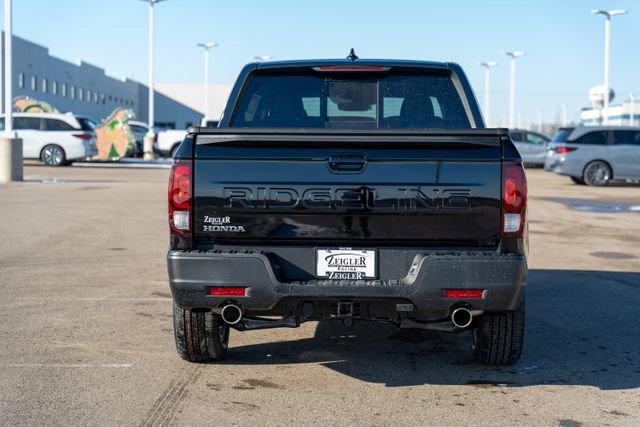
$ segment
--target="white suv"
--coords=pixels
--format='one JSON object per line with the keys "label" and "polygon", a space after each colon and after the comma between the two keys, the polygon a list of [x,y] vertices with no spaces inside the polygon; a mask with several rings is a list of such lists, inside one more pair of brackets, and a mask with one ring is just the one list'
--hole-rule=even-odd
{"label": "white suv", "polygon": [[[44,164],[52,166],[59,166],[71,163],[76,160],[88,158],[97,154],[96,139],[93,122],[87,118],[70,114],[50,113],[14,113],[13,118],[13,127],[18,136],[23,142],[23,158],[28,159],[41,159]],[[0,130],[4,130],[4,115],[0,115]]]}

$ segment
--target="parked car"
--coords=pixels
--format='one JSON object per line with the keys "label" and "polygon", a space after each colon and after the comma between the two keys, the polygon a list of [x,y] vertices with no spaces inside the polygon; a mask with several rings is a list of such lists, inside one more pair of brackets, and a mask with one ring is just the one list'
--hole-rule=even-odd
{"label": "parked car", "polygon": [[[158,155],[164,157],[172,157],[179,144],[181,143],[186,134],[186,130],[163,129],[155,128],[155,139],[153,145],[153,152]],[[143,122],[130,120],[128,123],[134,135],[135,141],[135,150],[130,156],[142,157],[144,152],[144,138],[148,132],[148,124]]]}
{"label": "parked car", "polygon": [[[86,117],[69,114],[51,113],[14,113],[13,118],[13,127],[17,135],[23,142],[23,159],[40,159],[45,165],[58,166],[69,164],[76,160],[89,158],[97,154],[96,141],[96,135],[94,129],[95,123]],[[4,115],[0,115],[0,130],[4,130]]]}
{"label": "parked car", "polygon": [[640,180],[640,127],[608,126],[589,127],[582,126],[573,128],[561,128],[550,143],[547,157],[545,163],[545,169],[563,175],[570,176],[575,183],[599,186],[607,185],[611,180]]}
{"label": "parked car", "polygon": [[222,360],[227,349],[231,327],[237,331],[296,326],[308,321],[337,320],[350,324],[355,321],[385,321],[400,327],[456,333],[467,331],[474,359],[489,365],[507,365],[517,362],[523,346],[528,243],[526,177],[518,151],[503,129],[486,129],[467,77],[458,64],[415,61],[357,60],[353,53],[348,60],[309,60],[247,65],[241,72],[218,128],[192,127],[176,151],[170,176],[169,201],[170,248],[167,257],[170,286],[174,300],[174,329],[177,352],[192,363]]}
{"label": "parked car", "polygon": [[518,150],[526,165],[538,166],[542,167],[544,165],[547,153],[547,145],[550,141],[550,138],[540,133],[524,130],[515,129],[510,131],[509,135]]}
{"label": "parked car", "polygon": [[174,157],[176,151],[178,147],[188,132],[185,130],[163,129],[165,130],[159,130],[156,135],[157,148],[157,152],[160,156],[167,157]]}
{"label": "parked car", "polygon": [[[144,151],[144,137],[147,135],[149,128],[147,124],[143,122],[131,120],[128,123],[134,135],[134,151],[131,153],[127,153],[127,157],[143,157]],[[157,154],[158,146],[157,139],[157,134],[158,130],[155,130],[156,136],[153,145],[153,152]]]}

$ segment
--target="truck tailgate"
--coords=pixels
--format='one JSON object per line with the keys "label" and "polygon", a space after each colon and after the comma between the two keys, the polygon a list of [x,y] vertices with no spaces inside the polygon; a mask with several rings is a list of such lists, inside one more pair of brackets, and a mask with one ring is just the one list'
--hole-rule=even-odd
{"label": "truck tailgate", "polygon": [[378,132],[369,135],[362,132],[275,132],[261,133],[257,130],[243,132],[236,129],[205,135],[198,135],[194,150],[194,207],[193,226],[195,245],[217,242],[323,242],[356,244],[402,244],[480,246],[495,246],[500,239],[501,217],[501,146],[499,133],[488,130],[427,134],[414,131]]}

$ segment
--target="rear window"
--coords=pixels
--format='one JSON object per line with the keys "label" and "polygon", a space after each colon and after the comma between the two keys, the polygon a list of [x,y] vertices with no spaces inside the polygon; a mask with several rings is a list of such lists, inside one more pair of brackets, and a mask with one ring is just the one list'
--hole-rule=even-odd
{"label": "rear window", "polygon": [[368,74],[355,76],[334,74],[328,75],[317,73],[298,73],[294,74],[264,74],[253,77],[243,94],[230,124],[234,127],[268,127],[339,128],[393,128],[397,129],[428,128],[459,129],[470,128],[470,122],[457,90],[450,76],[442,73],[401,73],[372,75]]}
{"label": "rear window", "polygon": [[549,140],[548,138],[540,134],[535,133],[531,132],[527,132],[526,135],[526,142],[533,144],[540,145],[545,145]]}
{"label": "rear window", "polygon": [[568,137],[572,132],[575,129],[571,128],[561,128],[554,136],[551,142],[560,142],[558,143],[566,142]]}
{"label": "rear window", "polygon": [[83,117],[77,117],[77,119],[80,124],[82,130],[87,131],[94,131],[95,128],[97,124],[93,121],[90,119]]}
{"label": "rear window", "polygon": [[583,135],[575,140],[570,142],[575,144],[596,145],[603,145],[607,144],[608,131],[593,131]]}
{"label": "rear window", "polygon": [[145,127],[138,125],[130,125],[130,127],[133,133],[137,136],[143,136],[147,134],[148,133],[148,129]]}
{"label": "rear window", "polygon": [[510,135],[511,140],[515,142],[521,142],[524,140],[522,132],[510,132],[509,137]]}

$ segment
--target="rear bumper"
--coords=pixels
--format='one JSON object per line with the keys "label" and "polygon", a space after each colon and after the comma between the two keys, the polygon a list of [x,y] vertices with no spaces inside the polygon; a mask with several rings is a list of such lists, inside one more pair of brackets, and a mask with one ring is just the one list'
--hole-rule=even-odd
{"label": "rear bumper", "polygon": [[[406,275],[399,280],[378,282],[330,281],[315,280],[289,283],[278,281],[268,257],[261,253],[227,253],[200,251],[169,251],[167,258],[171,290],[177,305],[183,308],[216,308],[231,300],[242,306],[244,312],[249,315],[295,315],[296,308],[306,302],[325,301],[338,301],[388,303],[389,308],[395,310],[396,304],[413,304],[413,310],[406,316],[422,320],[433,320],[447,317],[453,305],[464,304],[475,310],[488,311],[514,310],[523,296],[527,273],[526,258],[521,255],[475,252],[457,252],[429,251],[421,252],[416,256]],[[213,285],[248,286],[247,296],[240,297],[208,296],[208,287]],[[485,288],[483,299],[470,300],[445,298],[443,289]]]}
{"label": "rear bumper", "polygon": [[544,168],[548,171],[553,172],[560,175],[571,176],[578,178],[581,178],[584,165],[579,161],[568,158],[564,155],[554,155],[548,157],[545,161]]}

